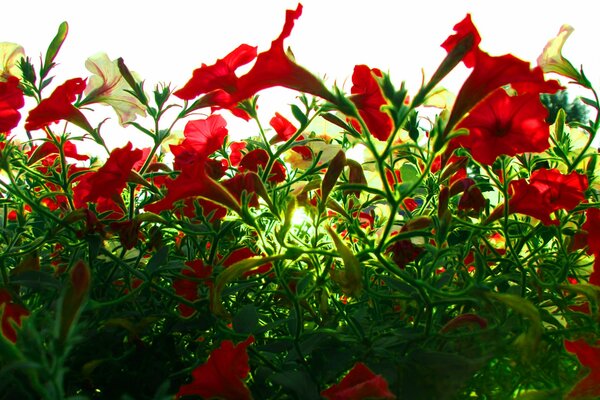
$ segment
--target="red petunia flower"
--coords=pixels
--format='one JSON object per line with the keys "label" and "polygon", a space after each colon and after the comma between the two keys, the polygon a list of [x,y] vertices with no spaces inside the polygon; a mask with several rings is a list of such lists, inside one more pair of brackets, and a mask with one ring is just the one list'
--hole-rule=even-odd
{"label": "red petunia flower", "polygon": [[[286,38],[291,34],[295,21],[302,14],[302,7],[300,3],[296,10],[287,10],[286,15],[286,20],[280,36],[273,41],[269,50],[257,55],[255,64],[248,73],[238,78],[234,72],[238,67],[251,61],[255,55],[255,48],[245,45],[241,46],[211,67],[204,66],[194,72],[194,77],[179,91],[174,94],[183,99],[191,99],[202,93],[207,93],[203,106],[216,106],[233,110],[236,104],[251,97],[261,90],[272,87],[279,86],[318,96],[330,101],[335,101],[334,97],[325,87],[322,81],[305,69],[297,64],[286,54],[283,43]],[[238,117],[244,114],[237,113]]]}
{"label": "red petunia flower", "polygon": [[13,302],[11,294],[5,289],[0,289],[0,313],[1,319],[0,328],[0,333],[8,340],[13,343],[16,343],[17,337],[16,326],[21,327],[22,323],[22,318],[27,316],[30,314],[28,310]]}
{"label": "red petunia flower", "polygon": [[452,129],[463,117],[469,111],[478,103],[497,89],[510,84],[512,88],[520,94],[531,93],[554,93],[562,88],[556,80],[545,81],[542,70],[538,67],[530,70],[530,64],[510,54],[494,57],[478,49],[475,53],[475,59],[473,71],[464,83],[457,96],[447,126],[447,130]]}
{"label": "red petunia flower", "polygon": [[[277,136],[270,143],[275,143],[279,141],[286,141],[290,139],[297,131],[296,127],[288,120],[280,114],[276,113],[274,117],[270,120],[270,124],[276,132]],[[293,146],[291,150],[301,155],[304,160],[308,160],[312,159],[312,152],[308,146]],[[295,140],[298,141],[306,139],[301,135]]]}
{"label": "red petunia flower", "polygon": [[87,202],[95,202],[101,199],[110,199],[115,195],[119,196],[127,184],[127,179],[131,172],[134,164],[142,157],[143,151],[139,149],[132,150],[132,145],[129,141],[126,146],[122,148],[118,148],[113,150],[105,164],[95,172],[90,173],[83,176],[78,184],[74,189],[74,198],[76,207],[81,207]]}
{"label": "red petunia flower", "polygon": [[174,95],[184,100],[191,100],[202,94],[208,93],[217,89],[230,90],[235,90],[238,78],[235,74],[235,70],[244,65],[254,60],[257,55],[257,48],[246,44],[242,44],[222,59],[217,60],[215,64],[208,66],[204,64],[199,68],[193,71],[193,76],[184,87],[174,92]]}
{"label": "red petunia flower", "polygon": [[[371,134],[376,138],[383,141],[387,140],[393,129],[393,122],[389,114],[383,111],[382,108],[387,102],[383,95],[380,87],[374,76],[382,76],[381,70],[375,69],[371,69],[365,65],[356,65],[353,74],[352,79],[353,85],[351,89],[352,96],[350,98],[357,108],[360,114]],[[360,131],[360,126],[355,123],[352,124]]]}
{"label": "red petunia flower", "polygon": [[[262,149],[255,149],[245,155],[240,162],[239,167],[240,172],[250,171],[258,173],[259,169],[263,169],[267,166],[269,159],[268,153]],[[286,171],[284,166],[280,161],[276,161],[272,166],[268,180],[269,182],[279,183],[284,181],[286,177]]]}
{"label": "red petunia flower", "polygon": [[274,117],[270,120],[270,124],[272,128],[276,131],[278,141],[282,141],[284,142],[290,139],[297,131],[296,127],[288,120],[280,114],[281,113],[276,112]]}
{"label": "red petunia flower", "polygon": [[244,142],[231,142],[229,146],[231,151],[229,158],[230,161],[233,166],[238,166],[243,156],[242,149],[243,151],[246,147],[246,143]]}
{"label": "red petunia flower", "polygon": [[455,34],[448,37],[444,43],[441,46],[449,53],[463,40],[469,35],[473,37],[472,50],[466,53],[462,60],[466,67],[473,67],[475,60],[475,54],[478,50],[478,46],[481,40],[481,38],[476,28],[472,22],[470,14],[467,14],[465,18],[454,26]]}
{"label": "red petunia flower", "polygon": [[537,93],[530,93],[514,96],[509,96],[504,89],[497,89],[488,97],[473,108],[469,114],[457,127],[468,129],[470,134],[463,136],[459,136],[453,140],[451,146],[461,146],[469,149],[474,159],[482,164],[491,165],[499,155],[507,155],[512,156],[526,152],[541,152],[549,148],[549,126],[546,121],[548,113],[546,109],[542,104]]}
{"label": "red petunia flower", "polygon": [[24,128],[29,131],[38,129],[42,129],[53,123],[57,122],[60,120],[66,120],[84,129],[88,130],[92,129],[84,115],[72,104],[83,91],[86,86],[86,81],[78,77],[67,81],[63,84],[55,89],[53,93],[47,98],[41,101],[35,108],[30,111]]}
{"label": "red petunia flower", "polygon": [[[184,263],[188,267],[181,270],[182,275],[192,279],[178,279],[174,280],[173,287],[177,295],[193,302],[198,300],[198,292],[199,280],[205,280],[211,277],[212,271],[212,266],[203,264],[202,260],[194,260]],[[182,317],[187,318],[193,315],[196,311],[195,309],[185,304],[179,303],[178,309]]]}
{"label": "red petunia flower", "polygon": [[588,374],[581,379],[570,391],[565,398],[569,400],[574,399],[593,399],[600,398],[600,341],[597,341],[595,345],[591,345],[582,339],[574,341],[564,340],[564,346],[567,351],[576,355],[581,365],[586,366],[589,370]]}
{"label": "red petunia flower", "polygon": [[202,158],[206,158],[221,148],[228,133],[225,120],[221,115],[213,114],[205,119],[188,121],[184,129],[184,139],[180,145],[171,145],[170,148],[175,157],[176,164],[183,162],[182,158],[184,153],[195,159]]}
{"label": "red petunia flower", "polygon": [[374,374],[365,364],[358,362],[354,366],[350,372],[338,383],[321,392],[322,396],[329,400],[349,400],[376,399],[394,399],[397,397],[389,390],[387,381],[380,375]]}
{"label": "red petunia flower", "polygon": [[220,347],[212,351],[206,363],[199,366],[192,373],[192,382],[179,388],[176,398],[191,395],[200,396],[207,399],[216,398],[228,400],[248,400],[252,399],[251,393],[243,380],[248,376],[250,369],[248,362],[247,347],[254,342],[254,338],[251,336],[245,341],[235,345],[229,340],[222,341]]}
{"label": "red petunia flower", "polygon": [[[525,214],[538,219],[546,225],[557,225],[559,221],[551,219],[551,215],[558,210],[571,210],[586,199],[584,193],[588,186],[587,177],[574,172],[564,175],[554,169],[540,169],[533,172],[528,181],[524,179],[511,181],[509,190],[512,195],[509,201],[509,212]],[[504,206],[500,206],[488,217],[488,222],[496,219],[502,215]]]}
{"label": "red petunia flower", "polygon": [[6,82],[0,82],[0,133],[5,133],[17,126],[21,118],[21,116],[18,110],[24,106],[24,98],[23,93],[19,87],[19,79],[13,76],[9,76]]}

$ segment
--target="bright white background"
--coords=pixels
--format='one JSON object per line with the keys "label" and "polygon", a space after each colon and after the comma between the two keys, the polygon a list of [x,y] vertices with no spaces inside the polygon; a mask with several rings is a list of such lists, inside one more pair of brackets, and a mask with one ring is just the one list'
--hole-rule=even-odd
{"label": "bright white background", "polygon": [[[497,1],[441,0],[390,1],[374,0],[303,0],[304,11],[286,43],[294,52],[297,62],[319,76],[326,76],[329,84],[336,82],[347,89],[354,64],[365,64],[390,72],[395,83],[406,80],[412,93],[417,89],[421,78],[421,68],[429,78],[446,53],[439,45],[453,32],[453,26],[469,12],[482,37],[481,48],[494,55],[510,53],[533,63],[549,39],[555,36],[562,24],[567,23],[575,28],[562,53],[578,68],[581,64],[592,83],[600,87],[600,57],[599,53],[600,25],[595,17],[595,1],[576,0],[544,1],[510,0]],[[0,24],[0,41],[18,42],[35,62],[39,59],[62,21],[68,21],[70,27],[68,38],[58,57],[57,84],[69,78],[90,76],[83,64],[86,58],[98,52],[106,52],[112,58],[123,57],[129,68],[139,73],[149,88],[160,82],[170,82],[180,88],[191,76],[192,71],[202,63],[212,64],[242,43],[258,46],[260,51],[266,50],[281,30],[286,9],[296,7],[297,1],[285,0],[144,1],[110,0],[87,1],[45,0],[22,2],[11,1],[2,5],[3,18]],[[279,91],[262,94],[260,106],[263,113],[272,115],[277,110],[287,113]],[[455,92],[468,72],[463,69],[455,72],[442,83]],[[108,140],[120,145],[127,141],[129,135],[120,134],[115,123],[114,136]],[[252,129],[239,120],[230,124],[230,131]]]}

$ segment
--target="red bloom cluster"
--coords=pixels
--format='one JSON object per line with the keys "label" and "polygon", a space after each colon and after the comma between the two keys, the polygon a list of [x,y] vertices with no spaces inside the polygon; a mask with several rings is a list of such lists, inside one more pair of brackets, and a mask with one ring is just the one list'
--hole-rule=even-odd
{"label": "red bloom cluster", "polygon": [[[170,145],[171,151],[175,157],[174,167],[181,172],[177,178],[166,181],[167,194],[162,200],[144,207],[149,211],[156,213],[171,208],[174,203],[180,200],[202,196],[211,197],[210,191],[213,181],[209,177],[219,179],[225,172],[207,168],[213,161],[208,157],[222,146],[227,135],[226,122],[220,115],[212,115],[205,119],[189,121],[184,128],[184,140],[178,145]],[[217,206],[208,202],[202,202],[205,216],[208,210],[212,210]],[[193,198],[186,208],[189,212],[193,214]],[[210,175],[207,170],[214,170]]]}
{"label": "red bloom cluster", "polygon": [[512,195],[509,201],[509,212],[525,214],[540,220],[546,225],[556,225],[560,222],[549,217],[557,210],[571,210],[581,203],[585,198],[584,192],[587,188],[587,176],[573,172],[565,176],[556,170],[541,169],[533,172],[528,181],[524,179],[517,180],[510,182],[510,191]]}
{"label": "red bloom cluster", "polygon": [[114,203],[113,199],[119,199],[122,191],[125,187],[129,176],[135,163],[139,161],[143,155],[143,151],[139,149],[132,150],[132,145],[130,142],[124,147],[113,150],[105,164],[95,172],[88,173],[81,178],[78,185],[74,189],[74,199],[76,207],[82,207],[88,202],[97,202],[99,206],[99,211],[112,210],[119,211],[113,207]]}
{"label": "red bloom cluster", "polygon": [[[511,156],[525,152],[539,152],[548,148],[549,130],[545,120],[547,112],[539,100],[539,93],[553,93],[562,88],[557,81],[545,81],[543,71],[538,67],[531,69],[528,63],[509,54],[497,57],[492,56],[475,47],[463,57],[463,62],[474,69],[459,91],[446,128],[447,133],[456,127],[468,129],[470,134],[453,139],[450,150],[460,146],[467,148],[471,151],[474,159],[485,164],[491,164],[499,155],[506,154]],[[479,41],[479,34],[468,16],[454,28],[458,32],[451,36],[444,42],[443,47],[449,52],[467,35],[472,35],[477,45]],[[511,96],[502,88],[508,85],[515,94]],[[463,120],[468,111],[468,116]]]}
{"label": "red bloom cluster", "polygon": [[17,126],[20,120],[21,116],[18,110],[24,106],[24,98],[23,93],[19,87],[19,79],[10,75],[6,82],[0,82],[0,133],[5,133]]}
{"label": "red bloom cluster", "polygon": [[249,400],[253,397],[243,380],[248,376],[250,369],[248,363],[247,347],[255,341],[252,336],[235,346],[229,339],[222,342],[220,347],[212,351],[207,361],[192,371],[192,382],[186,385],[181,386],[175,398],[193,395],[208,399],[217,398],[228,400]]}
{"label": "red bloom cluster", "polygon": [[[280,86],[315,95],[328,100],[335,100],[330,92],[326,89],[321,80],[302,67],[297,64],[286,54],[283,43],[286,38],[291,34],[295,21],[302,14],[302,7],[300,3],[296,10],[287,10],[286,15],[286,20],[280,36],[273,41],[269,50],[257,55],[256,47],[243,44],[211,66],[204,65],[193,72],[193,76],[183,88],[173,93],[178,97],[185,100],[190,100],[202,94],[207,94],[201,101],[202,105],[220,107],[229,109],[238,116],[247,119],[249,115],[234,107],[241,101],[249,98],[265,88]],[[236,69],[250,62],[255,59],[255,63],[249,72],[239,78],[235,73]]]}

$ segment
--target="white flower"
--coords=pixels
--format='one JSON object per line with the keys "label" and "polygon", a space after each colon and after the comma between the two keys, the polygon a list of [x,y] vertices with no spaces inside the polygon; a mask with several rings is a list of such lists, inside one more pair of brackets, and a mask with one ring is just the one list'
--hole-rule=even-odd
{"label": "white flower", "polygon": [[0,81],[6,81],[7,77],[12,75],[21,79],[21,71],[17,64],[19,60],[25,56],[23,47],[17,44],[8,42],[0,42]]}
{"label": "white flower", "polygon": [[146,116],[145,111],[143,106],[133,95],[126,91],[130,89],[129,85],[122,76],[117,65],[117,60],[111,61],[106,53],[99,53],[86,60],[85,65],[88,70],[94,74],[89,78],[85,93],[86,97],[82,104],[99,103],[103,103],[112,107],[119,116],[119,123],[123,125],[136,119],[137,115]]}
{"label": "white flower", "polygon": [[549,41],[545,47],[541,55],[538,57],[537,62],[540,68],[546,73],[556,73],[566,77],[571,78],[580,83],[582,76],[568,60],[563,57],[562,53],[562,49],[567,39],[574,30],[570,25],[565,24],[560,29],[557,36]]}

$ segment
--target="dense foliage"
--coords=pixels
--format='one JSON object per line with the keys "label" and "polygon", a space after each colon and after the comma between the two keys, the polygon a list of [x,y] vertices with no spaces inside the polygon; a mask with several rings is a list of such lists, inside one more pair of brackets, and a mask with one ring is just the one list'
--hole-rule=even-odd
{"label": "dense foliage", "polygon": [[[592,145],[600,123],[598,95],[589,80],[560,54],[571,28],[565,27],[547,45],[535,66],[512,55],[492,56],[479,48],[480,36],[468,15],[442,45],[448,54],[431,78],[413,95],[379,69],[357,64],[349,93],[327,84],[294,61],[284,45],[303,9],[288,10],[282,32],[263,53],[245,43],[214,63],[200,66],[181,89],[159,84],[152,90],[122,61],[99,54],[85,61],[91,76],[54,83],[51,73],[68,29],[63,23],[38,65],[17,44],[0,43],[0,205],[0,397],[7,399],[119,398],[328,399],[596,398],[600,396],[599,273],[594,263],[600,252],[597,151]],[[109,148],[93,111],[102,105],[112,107],[122,125],[152,138],[152,148]],[[258,91],[281,86],[298,92],[297,103],[284,107],[266,123],[257,116]],[[567,102],[555,94],[566,87],[547,73],[557,74],[588,91],[572,120],[561,106],[550,126],[546,104]],[[255,121],[256,135],[242,142],[229,140],[226,115]],[[461,62],[472,71],[454,99],[440,87],[440,81]],[[97,154],[86,154],[78,148],[82,142],[95,143]],[[182,138],[174,129],[185,122]],[[243,75],[235,70],[253,62]]]}

